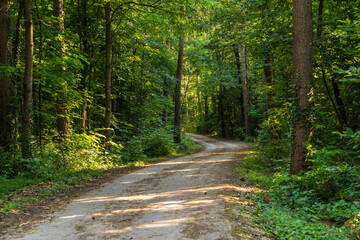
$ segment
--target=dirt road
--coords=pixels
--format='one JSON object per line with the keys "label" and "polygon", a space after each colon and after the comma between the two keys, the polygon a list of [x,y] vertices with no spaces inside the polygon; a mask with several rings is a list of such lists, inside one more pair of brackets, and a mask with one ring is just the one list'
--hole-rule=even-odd
{"label": "dirt road", "polygon": [[60,211],[48,216],[44,222],[34,226],[31,231],[8,239],[25,239],[30,240],[53,239],[85,240],[96,239],[162,239],[170,240],[183,239],[199,239],[210,240],[219,239],[223,240],[230,239],[235,239],[232,235],[232,224],[227,215],[224,199],[224,194],[229,191],[233,191],[230,176],[234,160],[239,159],[239,155],[248,150],[245,144],[223,141],[199,135],[193,135],[194,139],[205,147],[202,152],[188,156],[159,163],[123,176],[71,202]]}

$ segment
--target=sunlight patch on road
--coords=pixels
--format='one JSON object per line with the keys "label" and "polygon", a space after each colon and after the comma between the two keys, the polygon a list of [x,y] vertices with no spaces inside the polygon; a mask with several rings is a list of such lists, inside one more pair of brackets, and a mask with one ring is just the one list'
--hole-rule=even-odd
{"label": "sunlight patch on road", "polygon": [[104,233],[106,234],[119,234],[131,231],[133,230],[136,231],[136,229],[141,229],[158,228],[169,227],[178,225],[189,222],[195,221],[198,219],[191,217],[187,217],[189,218],[185,218],[171,219],[159,221],[155,221],[152,223],[146,223],[140,224],[133,226],[127,227],[120,229],[109,230]]}
{"label": "sunlight patch on road", "polygon": [[236,191],[247,192],[251,191],[247,188],[239,187],[222,184],[223,185],[211,186],[207,186],[195,188],[172,191],[155,193],[124,196],[119,197],[115,196],[103,197],[96,197],[86,198],[75,200],[75,202],[82,203],[106,202],[129,201],[142,201],[151,200],[157,198],[162,198],[166,197],[169,198],[181,195],[185,195],[187,193],[211,193],[212,191],[227,190],[225,191],[231,190]]}
{"label": "sunlight patch on road", "polygon": [[71,219],[83,217],[85,215],[78,215],[80,214],[76,215],[68,216],[61,217],[58,219]]}

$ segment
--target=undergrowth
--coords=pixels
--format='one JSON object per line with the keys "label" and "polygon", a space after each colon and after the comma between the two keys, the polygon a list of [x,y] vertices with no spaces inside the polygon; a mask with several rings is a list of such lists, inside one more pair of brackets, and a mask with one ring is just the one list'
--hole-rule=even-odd
{"label": "undergrowth", "polygon": [[[253,155],[245,158],[243,162],[239,163],[235,171],[240,178],[244,178],[266,191],[253,195],[253,199],[257,204],[257,215],[259,223],[265,226],[269,235],[277,239],[289,240],[294,239],[326,239],[331,240],[360,239],[360,161],[359,156],[360,134],[349,131],[344,133],[338,133],[340,145],[318,149],[313,149],[307,157],[308,171],[290,177],[288,173],[289,157],[278,160],[269,158],[266,152],[260,151]],[[270,153],[273,158],[277,153]]]}
{"label": "undergrowth", "polygon": [[[80,184],[85,180],[104,174],[105,171],[115,168],[130,169],[143,166],[149,163],[172,157],[182,156],[198,149],[200,146],[196,145],[192,139],[184,135],[182,137],[182,141],[178,146],[173,143],[172,135],[161,130],[158,130],[141,137],[141,146],[131,146],[131,142],[134,141],[134,137],[124,144],[120,144],[113,142],[110,150],[104,147],[102,135],[94,133],[92,134],[72,134],[70,138],[64,142],[48,141],[42,149],[38,149],[34,154],[34,158],[30,159],[25,159],[4,153],[0,153],[2,160],[0,163],[0,213],[8,214],[33,202],[38,201],[42,198],[75,185]],[[9,194],[17,194],[16,199],[12,199]],[[36,194],[33,196],[27,196],[29,191]]]}

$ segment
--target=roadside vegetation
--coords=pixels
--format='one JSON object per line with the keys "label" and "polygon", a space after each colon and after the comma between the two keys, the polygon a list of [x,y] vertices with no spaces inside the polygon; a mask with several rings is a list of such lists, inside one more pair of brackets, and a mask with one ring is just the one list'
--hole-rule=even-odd
{"label": "roadside vegetation", "polygon": [[360,178],[359,174],[360,170],[360,132],[354,132],[349,129],[343,133],[335,132],[329,140],[333,144],[317,149],[312,147],[307,157],[307,170],[296,176],[289,176],[289,162],[288,153],[278,151],[279,144],[266,142],[259,139],[255,148],[257,150],[255,154],[247,157],[237,165],[235,171],[239,178],[244,178],[263,190],[261,193],[252,195],[252,198],[258,208],[254,212],[258,222],[266,228],[269,235],[277,239],[329,239],[333,240],[342,239],[360,239]]}
{"label": "roadside vegetation", "polygon": [[152,134],[132,137],[127,144],[131,145],[131,141],[140,141],[138,145],[126,148],[119,144],[113,143],[111,150],[105,148],[101,140],[102,135],[75,134],[71,134],[71,138],[65,143],[57,143],[51,142],[42,149],[34,152],[34,159],[13,158],[10,154],[7,160],[0,163],[1,174],[0,181],[0,213],[5,214],[16,213],[27,205],[41,200],[45,197],[79,184],[88,179],[100,177],[107,171],[119,168],[125,170],[144,166],[147,164],[172,157],[176,157],[191,153],[202,147],[195,144],[192,139],[183,135],[181,144],[175,145],[172,140],[172,135],[162,131],[154,131]]}

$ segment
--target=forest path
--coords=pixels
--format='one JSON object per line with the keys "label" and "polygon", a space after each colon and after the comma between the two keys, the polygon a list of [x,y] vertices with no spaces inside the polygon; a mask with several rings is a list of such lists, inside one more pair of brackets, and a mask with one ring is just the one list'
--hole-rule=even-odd
{"label": "forest path", "polygon": [[222,240],[235,239],[232,235],[232,220],[228,216],[225,198],[235,191],[246,191],[246,189],[233,186],[233,179],[231,175],[234,162],[240,159],[249,152],[248,146],[242,143],[219,140],[201,135],[192,135],[193,139],[205,147],[203,151],[195,154],[155,164],[118,178],[112,182],[104,185],[72,201],[61,210],[50,215],[41,223],[35,226],[30,232],[24,233],[12,239],[25,239],[29,240],[54,239],[80,239],[131,239],[135,240],[144,239],[163,239],[167,240],[186,239]]}

